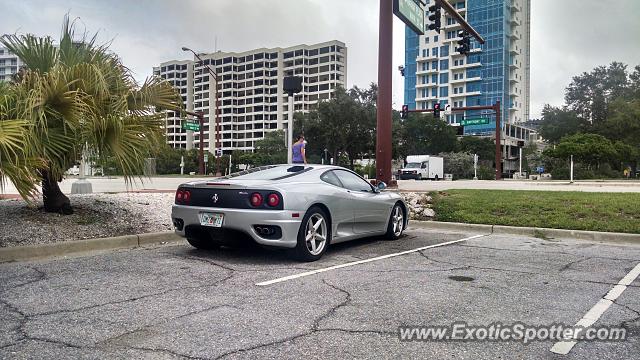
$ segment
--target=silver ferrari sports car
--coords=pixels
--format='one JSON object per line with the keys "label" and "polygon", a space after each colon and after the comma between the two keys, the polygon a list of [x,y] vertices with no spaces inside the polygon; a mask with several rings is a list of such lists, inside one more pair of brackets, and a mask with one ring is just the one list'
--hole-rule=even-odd
{"label": "silver ferrari sports car", "polygon": [[172,218],[176,233],[186,238],[191,245],[199,249],[211,249],[243,236],[262,245],[289,248],[301,261],[312,261],[319,259],[331,244],[364,237],[384,235],[387,239],[399,239],[408,223],[408,207],[397,193],[383,191],[384,184],[378,188],[352,171],[341,167],[325,165],[273,165],[253,168],[209,181],[195,181],[180,185],[176,192],[175,203],[172,208]]}

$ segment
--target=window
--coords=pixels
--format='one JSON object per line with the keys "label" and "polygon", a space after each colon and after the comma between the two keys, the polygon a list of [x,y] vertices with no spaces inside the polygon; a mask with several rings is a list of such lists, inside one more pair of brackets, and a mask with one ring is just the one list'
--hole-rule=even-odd
{"label": "window", "polygon": [[356,191],[368,192],[372,192],[373,190],[370,184],[363,179],[356,175],[350,172],[343,170],[335,170],[335,173],[339,179],[343,186],[345,188],[349,190]]}
{"label": "window", "polygon": [[447,45],[440,47],[440,57],[445,57],[449,55],[449,46]]}
{"label": "window", "polygon": [[335,186],[342,187],[342,184],[338,178],[334,173],[334,171],[328,171],[321,175],[321,180]]}
{"label": "window", "polygon": [[440,63],[440,69],[441,71],[450,69],[449,68],[449,63],[448,59],[446,60],[441,60]]}
{"label": "window", "polygon": [[448,73],[441,73],[440,76],[440,83],[443,84],[448,83]]}
{"label": "window", "polygon": [[448,97],[448,87],[440,87],[440,97]]}

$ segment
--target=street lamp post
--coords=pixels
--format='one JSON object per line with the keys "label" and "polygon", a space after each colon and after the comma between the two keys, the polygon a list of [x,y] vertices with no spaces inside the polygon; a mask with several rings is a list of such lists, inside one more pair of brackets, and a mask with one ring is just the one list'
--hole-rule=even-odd
{"label": "street lamp post", "polygon": [[[205,65],[203,60],[196,52],[191,49],[186,47],[182,47],[182,51],[187,51],[193,53],[194,55],[204,67],[206,67],[209,73],[215,81],[214,101],[215,109],[215,128],[214,132],[215,140],[215,145],[216,151],[221,148],[219,132],[219,115],[218,92],[219,81],[217,74],[209,65]],[[216,155],[216,176],[221,176],[220,167],[220,158],[215,151],[213,155]],[[204,123],[203,119],[201,117],[201,128],[200,143],[202,147],[203,141],[203,132],[202,127]]]}

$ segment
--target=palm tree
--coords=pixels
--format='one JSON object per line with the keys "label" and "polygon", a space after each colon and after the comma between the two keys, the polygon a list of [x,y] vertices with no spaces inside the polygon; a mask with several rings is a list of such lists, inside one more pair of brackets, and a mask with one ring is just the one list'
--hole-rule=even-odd
{"label": "palm tree", "polygon": [[181,98],[169,83],[156,77],[148,78],[141,86],[136,83],[130,72],[116,55],[108,50],[108,46],[96,44],[96,36],[89,38],[85,32],[76,38],[75,23],[65,17],[59,43],[56,47],[51,38],[31,35],[4,35],[0,42],[23,61],[26,67],[12,83],[0,87],[0,185],[8,179],[14,183],[23,198],[32,199],[37,190],[37,183],[41,181],[44,205],[46,212],[72,213],[70,201],[60,190],[58,183],[62,180],[65,170],[71,167],[84,149],[90,149],[101,157],[114,159],[125,176],[127,182],[142,174],[145,160],[163,140],[162,116],[156,109],[177,109]]}

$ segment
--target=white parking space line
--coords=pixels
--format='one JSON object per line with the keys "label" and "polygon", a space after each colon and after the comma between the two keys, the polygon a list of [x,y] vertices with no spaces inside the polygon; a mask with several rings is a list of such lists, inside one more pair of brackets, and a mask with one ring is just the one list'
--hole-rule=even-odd
{"label": "white parking space line", "polygon": [[412,253],[428,249],[440,247],[466,241],[482,237],[488,235],[477,235],[469,237],[441,243],[418,248],[401,252],[389,254],[377,257],[347,263],[305,272],[259,283],[255,284],[258,286],[265,286],[286,281],[308,276],[320,273],[338,269],[362,264],[395,257]]}
{"label": "white parking space line", "polygon": [[[602,298],[583,316],[584,317],[573,326],[577,327],[589,327],[595,323],[613,303],[640,274],[640,262]],[[562,355],[567,355],[577,343],[577,340],[567,340],[556,342],[550,350],[551,352]]]}

